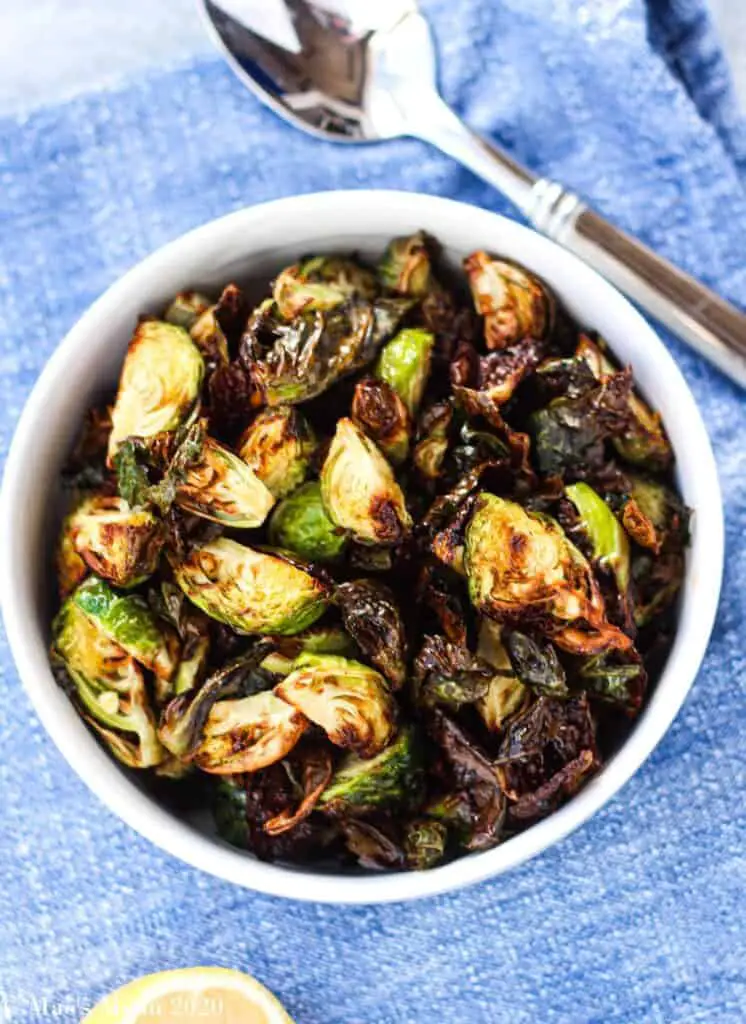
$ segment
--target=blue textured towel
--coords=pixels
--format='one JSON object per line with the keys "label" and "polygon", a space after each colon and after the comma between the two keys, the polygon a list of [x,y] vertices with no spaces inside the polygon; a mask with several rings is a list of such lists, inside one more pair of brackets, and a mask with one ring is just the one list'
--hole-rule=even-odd
{"label": "blue textured towel", "polygon": [[[4,696],[0,713],[0,1003],[13,1021],[76,1021],[90,1001],[138,973],[209,962],[249,969],[278,993],[300,1024],[538,1024],[596,1022],[741,1024],[746,1018],[746,855],[744,644],[746,629],[746,405],[743,394],[697,357],[670,342],[704,412],[717,451],[726,501],[728,548],[724,595],[714,638],[692,695],[654,756],[609,807],[572,837],[518,871],[460,894],[409,905],[351,909],[292,904],[233,888],[181,865],[136,836],[98,804],[57,753],[34,716],[3,643]],[[341,187],[384,186],[424,190],[504,210],[497,194],[444,157],[412,140],[365,148],[335,148],[292,131],[246,93],[216,55],[175,70],[140,75],[113,91],[92,93],[0,122],[0,430],[5,448],[22,405],[45,359],[86,306],[135,261],[188,228],[233,208],[290,193]],[[746,129],[737,114],[720,51],[700,0],[593,0],[435,0],[427,5],[440,45],[444,94],[474,127],[501,138],[523,161],[589,196],[599,209],[735,301],[745,303]]]}

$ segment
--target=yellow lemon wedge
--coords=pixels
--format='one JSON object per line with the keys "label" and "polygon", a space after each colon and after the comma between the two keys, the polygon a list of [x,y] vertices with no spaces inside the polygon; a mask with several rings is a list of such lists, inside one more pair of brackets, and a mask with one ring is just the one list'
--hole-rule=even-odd
{"label": "yellow lemon wedge", "polygon": [[84,1019],[82,1024],[293,1024],[292,1020],[272,993],[253,977],[234,970],[215,967],[195,967],[149,975],[131,982],[105,997]]}

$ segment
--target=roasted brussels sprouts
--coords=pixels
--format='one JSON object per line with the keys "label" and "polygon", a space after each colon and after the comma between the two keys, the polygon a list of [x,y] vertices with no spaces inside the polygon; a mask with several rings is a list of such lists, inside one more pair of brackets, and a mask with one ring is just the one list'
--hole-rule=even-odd
{"label": "roasted brussels sprouts", "polygon": [[121,443],[128,437],[150,438],[163,432],[175,430],[196,409],[204,374],[204,361],[185,329],[164,322],[148,320],[139,324],[129,345],[122,371],[116,400],[112,413],[112,429],[109,437],[108,452],[110,462]]}
{"label": "roasted brussels sprouts", "polygon": [[301,632],[319,618],[327,606],[329,595],[328,585],[291,561],[281,552],[258,551],[223,537],[194,548],[181,560],[173,564],[174,578],[189,599],[211,617],[230,626],[239,633],[270,633],[289,635]]}
{"label": "roasted brussels sprouts", "polygon": [[417,298],[422,298],[432,289],[433,283],[430,258],[426,238],[423,232],[418,232],[413,235],[393,239],[388,246],[378,266],[378,275],[383,286],[400,294]]}
{"label": "roasted brussels sprouts", "polygon": [[339,423],[321,472],[322,499],[328,515],[335,524],[347,531],[359,542],[380,545],[394,545],[400,543],[410,531],[412,523],[402,491],[389,464],[379,450],[349,418],[342,418]]}
{"label": "roasted brussels sprouts", "polygon": [[117,586],[125,588],[135,586],[147,579],[157,568],[164,539],[164,530],[158,518],[146,508],[131,508],[123,499],[116,497],[94,496],[79,507],[68,522],[69,537],[75,550],[90,570]]}
{"label": "roasted brussels sprouts", "polygon": [[293,749],[308,725],[306,718],[293,707],[270,692],[260,692],[244,698],[218,701],[211,708],[201,731],[200,741],[189,756],[189,760],[206,773],[231,774],[256,771],[282,759]]}
{"label": "roasted brussels sprouts", "polygon": [[325,563],[333,563],[339,560],[347,543],[347,538],[343,530],[336,526],[328,516],[323,503],[320,484],[315,480],[302,485],[281,501],[272,515],[269,526],[269,539],[273,545],[293,552],[310,561]]}
{"label": "roasted brussels sprouts", "polygon": [[194,291],[185,291],[177,294],[167,308],[163,318],[166,322],[190,331],[203,314],[209,310],[212,304],[211,300],[200,292]]}
{"label": "roasted brussels sprouts", "polygon": [[63,605],[54,623],[52,659],[64,666],[75,700],[79,703],[84,718],[101,737],[117,758],[130,768],[146,768],[156,766],[166,754],[157,738],[155,722],[149,703],[142,672],[133,658],[98,628],[71,599]]}
{"label": "roasted brussels sprouts", "polygon": [[347,754],[336,770],[329,784],[320,797],[318,808],[331,814],[359,816],[394,805],[405,808],[416,804],[421,796],[424,781],[422,748],[413,729],[404,727],[394,740],[374,757],[364,758],[355,753]]}
{"label": "roasted brussels sprouts", "polygon": [[105,581],[92,577],[82,583],[71,597],[75,604],[96,626],[107,637],[161,679],[170,680],[177,666],[179,654],[178,638],[164,625],[160,624],[142,597],[131,594],[121,595],[112,590]]}
{"label": "roasted brussels sprouts", "polygon": [[291,320],[300,314],[310,310],[332,310],[354,296],[369,300],[375,298],[377,286],[374,274],[349,259],[319,256],[285,268],[276,278],[273,288],[273,299],[281,316],[287,320]]}
{"label": "roasted brussels sprouts", "polygon": [[536,275],[511,261],[477,251],[465,261],[467,290],[436,276],[437,242],[420,232],[393,240],[374,273],[346,255],[303,258],[282,270],[256,307],[230,282],[215,302],[192,290],[179,293],[158,322],[144,315],[126,353],[117,395],[91,411],[61,474],[63,522],[55,558],[62,606],[53,624],[51,658],[58,683],[101,740],[127,766],[151,769],[142,784],[170,790],[191,814],[212,806],[219,835],[261,859],[394,870],[426,870],[444,859],[491,848],[557,808],[618,750],[660,672],[676,631],[676,595],[685,576],[688,514],[676,488],[671,448],[659,418],[637,394],[631,368],[621,369],[602,340],[586,336]]}
{"label": "roasted brussels sprouts", "polygon": [[276,498],[281,498],[295,490],[305,479],[309,471],[310,461],[317,447],[315,436],[305,417],[293,406],[277,406],[261,412],[245,431],[240,440],[238,450],[243,460]]}
{"label": "roasted brussels sprouts", "polygon": [[477,610],[499,621],[539,620],[548,616],[559,624],[581,621],[598,634],[595,640],[580,636],[572,626],[553,634],[556,642],[577,652],[594,653],[589,646],[624,649],[632,645],[627,637],[606,621],[603,600],[589,565],[552,519],[529,512],[516,503],[482,492],[466,531],[465,565],[471,599]]}
{"label": "roasted brussels sprouts", "polygon": [[502,641],[502,627],[497,623],[488,619],[483,619],[480,628],[477,649],[477,655],[492,666],[495,671],[490,681],[485,695],[476,703],[476,707],[486,726],[490,731],[497,732],[503,729],[506,721],[525,708],[530,696],[529,691],[515,671],[507,651]]}
{"label": "roasted brussels sprouts", "polygon": [[335,745],[351,749],[364,758],[372,758],[388,744],[395,730],[396,707],[384,679],[378,672],[359,662],[333,655],[304,654],[296,661],[294,670],[274,688],[276,695],[299,709],[305,716],[324,730]]}
{"label": "roasted brussels sprouts", "polygon": [[411,431],[411,421],[405,405],[395,390],[384,381],[368,377],[358,382],[353,398],[352,411],[352,418],[355,424],[369,437],[373,440],[383,453],[393,464],[398,465],[405,461],[408,455]]}
{"label": "roasted brussels sprouts", "polygon": [[391,386],[403,401],[411,418],[416,416],[427,384],[430,368],[434,337],[430,332],[421,328],[407,328],[400,331],[383,348],[378,360],[375,372],[376,376]]}
{"label": "roasted brussels sprouts", "polygon": [[629,585],[630,565],[629,545],[624,529],[610,508],[598,494],[586,483],[580,482],[566,488],[565,493],[575,507],[580,518],[581,527],[586,534],[592,547],[593,557],[602,567],[607,568],[614,574],[620,593],[625,594]]}
{"label": "roasted brussels sprouts", "polygon": [[479,250],[467,258],[464,264],[477,313],[485,317],[485,338],[488,349],[501,349],[525,338],[541,339],[552,330],[555,313],[555,301],[548,289],[540,280],[520,265],[510,261],[493,257]]}
{"label": "roasted brussels sprouts", "polygon": [[403,685],[406,677],[407,641],[402,616],[394,595],[388,587],[378,581],[364,579],[344,583],[337,588],[335,599],[340,609],[346,630],[354,638],[364,655],[380,669],[396,690]]}
{"label": "roasted brussels sprouts", "polygon": [[183,481],[176,487],[176,504],[193,514],[231,527],[248,529],[260,526],[265,520],[275,501],[272,493],[249,466],[236,455],[210,438],[205,437],[199,457],[186,471]]}

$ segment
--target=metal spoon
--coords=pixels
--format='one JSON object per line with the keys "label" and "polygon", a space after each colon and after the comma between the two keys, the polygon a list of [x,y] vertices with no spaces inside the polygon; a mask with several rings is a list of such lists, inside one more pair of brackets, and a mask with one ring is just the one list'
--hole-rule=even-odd
{"label": "metal spoon", "polygon": [[201,0],[211,30],[237,75],[260,98],[285,119],[314,135],[344,143],[365,142],[407,135],[426,140],[471,169],[503,193],[536,228],[585,260],[637,303],[741,385],[746,388],[746,315],[592,210],[556,182],[537,177],[496,146],[473,133],[444,102],[437,91],[435,51],[428,25],[412,0],[323,0],[323,6],[304,0]]}

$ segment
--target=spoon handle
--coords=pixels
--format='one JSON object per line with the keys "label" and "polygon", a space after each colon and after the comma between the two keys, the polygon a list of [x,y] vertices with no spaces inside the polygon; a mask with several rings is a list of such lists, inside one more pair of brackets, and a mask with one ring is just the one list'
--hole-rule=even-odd
{"label": "spoon handle", "polygon": [[702,284],[586,206],[581,200],[558,184],[535,176],[496,146],[474,134],[439,97],[426,106],[430,115],[411,129],[411,133],[427,140],[456,159],[493,185],[515,204],[537,229],[580,257],[614,284],[643,309],[662,323],[741,386],[746,388],[746,315]]}

